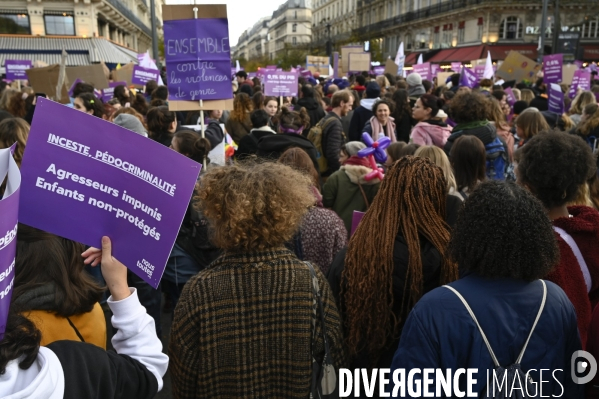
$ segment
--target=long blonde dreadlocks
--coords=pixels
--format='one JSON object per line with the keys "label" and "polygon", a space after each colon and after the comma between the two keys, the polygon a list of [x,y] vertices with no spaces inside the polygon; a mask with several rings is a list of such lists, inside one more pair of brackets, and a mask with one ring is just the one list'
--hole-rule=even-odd
{"label": "long blonde dreadlocks", "polygon": [[[448,259],[446,252],[451,232],[445,221],[447,184],[442,170],[426,158],[406,156],[394,164],[387,173],[378,193],[349,243],[341,284],[341,303],[345,310],[346,344],[352,356],[365,348],[373,359],[377,359],[381,351],[398,332],[404,318],[423,294],[423,274],[419,233],[432,243],[442,256],[440,285],[458,279],[457,266]],[[395,239],[400,230],[407,243],[409,256],[400,314],[393,313],[394,300],[392,278],[394,268],[393,253]]]}

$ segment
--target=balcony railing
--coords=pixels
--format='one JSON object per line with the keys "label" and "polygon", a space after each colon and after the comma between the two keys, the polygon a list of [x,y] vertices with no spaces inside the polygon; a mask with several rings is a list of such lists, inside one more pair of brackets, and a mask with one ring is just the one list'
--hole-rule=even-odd
{"label": "balcony railing", "polygon": [[126,6],[119,0],[107,0],[105,1],[114,7],[129,20],[139,28],[147,35],[152,38],[152,33],[150,28],[142,22],[140,18],[136,15]]}

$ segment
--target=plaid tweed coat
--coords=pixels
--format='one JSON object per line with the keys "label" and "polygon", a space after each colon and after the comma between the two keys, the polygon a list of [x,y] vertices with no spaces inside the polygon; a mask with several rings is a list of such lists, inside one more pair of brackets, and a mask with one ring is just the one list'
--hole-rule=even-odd
{"label": "plaid tweed coat", "polygon": [[[283,247],[264,252],[223,255],[187,283],[175,310],[169,348],[174,398],[308,398],[310,393],[312,369],[312,337],[313,295],[310,272],[306,264],[297,259],[292,252]],[[334,364],[337,369],[347,365],[342,339],[341,321],[328,283],[316,266],[324,306],[327,334]],[[316,360],[320,361],[324,354],[320,317],[317,317],[315,351]]]}

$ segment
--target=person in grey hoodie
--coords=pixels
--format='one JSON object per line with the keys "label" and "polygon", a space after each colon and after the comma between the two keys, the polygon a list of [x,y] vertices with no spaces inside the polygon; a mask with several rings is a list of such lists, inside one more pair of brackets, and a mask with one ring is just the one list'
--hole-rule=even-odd
{"label": "person in grey hoodie", "polygon": [[361,137],[363,132],[364,127],[373,115],[372,106],[379,100],[380,92],[380,87],[376,82],[372,81],[367,85],[365,93],[366,93],[366,98],[360,101],[360,106],[354,110],[349,129],[348,141],[361,141]]}
{"label": "person in grey hoodie", "polygon": [[419,97],[427,93],[422,83],[422,78],[420,74],[414,72],[409,75],[406,79],[406,83],[408,84],[408,93],[410,100],[410,104],[413,108]]}
{"label": "person in grey hoodie", "polygon": [[133,115],[122,113],[124,114],[120,114],[115,118],[113,123],[117,125],[132,131],[141,135],[145,137],[149,137],[144,127],[137,117]]}

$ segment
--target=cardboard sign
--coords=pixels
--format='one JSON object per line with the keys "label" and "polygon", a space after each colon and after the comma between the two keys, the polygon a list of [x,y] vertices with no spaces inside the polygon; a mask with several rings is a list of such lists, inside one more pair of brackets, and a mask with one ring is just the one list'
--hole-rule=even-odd
{"label": "cardboard sign", "polygon": [[[51,99],[56,99],[56,91],[58,83],[60,69],[60,65],[56,64],[47,67],[37,68],[33,68],[26,71],[28,83],[36,90],[34,91],[44,93]],[[60,102],[64,104],[71,102],[68,94],[68,86],[65,78],[62,88]]]}
{"label": "cardboard sign", "polygon": [[306,69],[313,73],[311,74],[318,73],[324,75],[329,75],[329,66],[330,62],[329,57],[315,56],[306,56]]}
{"label": "cardboard sign", "polygon": [[191,101],[204,100],[220,100],[233,98],[232,84],[230,76],[230,66],[231,62],[228,32],[228,23],[226,18],[190,19],[164,21],[165,52],[167,71],[167,84],[169,91],[169,99],[178,101],[185,100]]}
{"label": "cardboard sign", "polygon": [[157,287],[178,233],[201,167],[198,163],[154,141],[114,124],[45,99],[39,98],[21,168],[22,178],[19,222],[92,246],[100,247],[102,235],[110,237],[113,244],[113,255],[132,271],[151,285]]}
{"label": "cardboard sign", "polygon": [[18,215],[21,179],[21,175],[18,167],[12,155],[16,144],[9,148],[0,150],[0,181],[3,181],[6,176],[8,177],[5,192],[2,199],[0,199],[0,227],[0,341],[3,337],[6,329],[6,324],[13,291],[15,271],[15,262],[17,241]]}
{"label": "cardboard sign", "polygon": [[[162,5],[162,13],[163,21],[193,19],[197,15],[197,19],[227,18],[227,6],[223,4],[213,5]],[[229,110],[233,110],[233,98],[221,100],[203,100],[202,105],[197,101],[173,100],[169,100],[169,110],[175,111],[196,110],[210,110],[214,109]],[[194,8],[196,8],[196,12],[194,14]]]}
{"label": "cardboard sign", "polygon": [[385,69],[384,73],[386,74],[389,73],[393,76],[397,76],[398,74],[398,65],[391,59],[387,59],[386,63],[385,64]]}
{"label": "cardboard sign", "polygon": [[[343,73],[349,73],[350,69],[349,68],[349,55],[352,53],[363,53],[364,51],[363,46],[345,46],[341,48],[341,66]],[[369,68],[365,69],[368,70]]]}
{"label": "cardboard sign", "polygon": [[438,72],[436,76],[437,78],[437,86],[445,86],[446,84],[447,79],[452,75],[453,75],[453,72]]}
{"label": "cardboard sign", "polygon": [[285,96],[294,97],[298,95],[298,75],[293,72],[267,72],[264,87],[264,92],[266,96],[276,96],[274,97]]}
{"label": "cardboard sign", "polygon": [[141,67],[137,65],[133,67],[132,80],[132,84],[137,85],[145,86],[148,82],[153,80],[157,82],[159,78],[160,74],[158,70],[146,68]]}
{"label": "cardboard sign", "polygon": [[104,68],[101,64],[95,64],[86,66],[68,67],[65,69],[67,78],[71,85],[78,79],[83,82],[91,84],[95,89],[101,90],[109,87]]}
{"label": "cardboard sign", "polygon": [[6,79],[11,80],[27,80],[26,70],[27,70],[33,67],[32,61],[26,60],[6,60],[5,65]]}
{"label": "cardboard sign", "polygon": [[554,54],[552,55],[548,55],[543,57],[543,79],[544,83],[548,84],[553,83],[558,83],[562,82],[563,62],[563,54]]}
{"label": "cardboard sign", "polygon": [[507,81],[514,80],[519,82],[525,79],[530,81],[534,80],[536,73],[540,66],[534,61],[516,51],[510,51],[507,57],[497,71],[496,75]]}
{"label": "cardboard sign", "polygon": [[130,63],[125,65],[118,69],[116,69],[112,71],[112,75],[113,81],[123,81],[127,82],[127,86],[131,86],[132,84],[133,69],[135,65],[136,64]]}
{"label": "cardboard sign", "polygon": [[575,72],[579,69],[576,65],[572,64],[567,64],[562,66],[562,80],[561,82],[568,85],[572,84],[572,80]]}
{"label": "cardboard sign", "polygon": [[371,60],[371,54],[366,52],[360,53],[349,53],[349,72],[356,72],[369,71],[371,66],[370,64]]}

